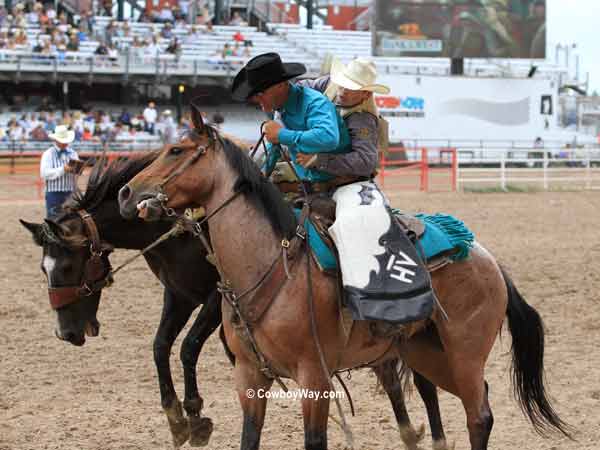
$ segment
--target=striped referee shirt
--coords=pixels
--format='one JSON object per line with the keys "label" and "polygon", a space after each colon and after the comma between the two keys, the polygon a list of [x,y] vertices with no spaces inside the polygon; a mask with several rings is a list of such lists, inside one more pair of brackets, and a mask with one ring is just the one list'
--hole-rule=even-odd
{"label": "striped referee shirt", "polygon": [[60,150],[56,145],[53,145],[43,153],[40,165],[40,176],[45,182],[46,192],[71,192],[75,190],[75,175],[71,173],[65,173],[64,167],[70,159],[78,160],[79,158],[77,154],[72,148],[68,147],[64,150]]}

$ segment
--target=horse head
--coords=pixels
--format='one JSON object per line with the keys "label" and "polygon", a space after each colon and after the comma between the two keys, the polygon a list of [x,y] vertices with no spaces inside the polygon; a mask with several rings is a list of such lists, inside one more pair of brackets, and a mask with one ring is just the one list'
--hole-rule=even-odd
{"label": "horse head", "polygon": [[173,214],[175,210],[180,210],[187,207],[199,207],[198,199],[211,192],[214,182],[214,155],[216,131],[204,124],[200,110],[193,100],[191,106],[194,129],[183,139],[179,143],[165,146],[158,157],[152,164],[129,181],[119,192],[119,202],[121,214],[126,218],[132,218],[138,215],[147,220],[159,220],[164,213]]}
{"label": "horse head", "polygon": [[102,291],[98,287],[110,278],[110,264],[107,257],[113,249],[109,246],[101,245],[91,240],[84,220],[78,214],[65,214],[55,221],[46,219],[43,223],[31,223],[21,220],[21,224],[31,232],[35,243],[43,249],[42,255],[41,268],[47,278],[50,303],[57,315],[56,336],[60,339],[81,347],[85,342],[85,335],[98,336],[100,325],[96,316]]}

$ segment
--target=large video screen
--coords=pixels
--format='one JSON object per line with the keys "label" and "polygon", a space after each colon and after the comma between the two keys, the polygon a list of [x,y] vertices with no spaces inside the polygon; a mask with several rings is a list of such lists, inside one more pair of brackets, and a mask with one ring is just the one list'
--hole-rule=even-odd
{"label": "large video screen", "polygon": [[461,58],[527,58],[544,59],[546,50],[546,0],[376,0],[376,10],[374,26],[374,52],[375,56],[438,57]]}

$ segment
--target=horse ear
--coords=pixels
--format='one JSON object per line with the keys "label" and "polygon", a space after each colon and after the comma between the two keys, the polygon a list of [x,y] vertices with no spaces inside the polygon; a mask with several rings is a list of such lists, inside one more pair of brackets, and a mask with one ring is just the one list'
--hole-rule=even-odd
{"label": "horse ear", "polygon": [[196,131],[200,132],[204,131],[205,126],[200,109],[199,105],[200,103],[198,97],[190,102],[192,122]]}
{"label": "horse ear", "polygon": [[41,246],[43,245],[42,236],[42,224],[32,223],[19,219],[19,221],[27,230],[31,232],[35,245]]}

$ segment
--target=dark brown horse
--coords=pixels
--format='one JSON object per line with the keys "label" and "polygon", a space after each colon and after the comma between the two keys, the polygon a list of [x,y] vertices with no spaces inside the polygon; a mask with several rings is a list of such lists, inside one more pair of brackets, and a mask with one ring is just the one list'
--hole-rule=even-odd
{"label": "dark brown horse", "polygon": [[[467,261],[450,264],[432,274],[433,287],[448,316],[446,321],[437,308],[428,327],[404,340],[374,337],[367,322],[354,322],[348,340],[342,325],[336,293],[336,280],[319,272],[311,258],[307,265],[292,261],[291,278],[273,293],[272,303],[252,329],[256,343],[275,373],[295,380],[301,388],[318,392],[329,391],[329,379],[323,372],[311,326],[311,304],[317,321],[316,328],[327,366],[332,372],[398,357],[435,384],[460,398],[465,409],[472,450],[486,449],[493,422],[484,375],[485,363],[505,318],[513,337],[513,376],[517,400],[537,431],[544,433],[551,427],[568,435],[568,428],[555,413],[546,396],[543,371],[544,337],[542,322],[537,312],[524,301],[507,275],[484,247],[476,242]],[[238,295],[255,286],[282,255],[282,241],[293,240],[297,225],[295,215],[274,185],[265,179],[246,154],[211,128],[203,125],[198,111],[194,111],[196,132],[180,144],[166,147],[157,160],[121,189],[119,200],[122,214],[130,217],[159,193],[169,208],[205,207],[209,217],[210,237],[223,280]],[[244,415],[241,449],[248,450],[258,449],[266,408],[266,399],[246,396],[247,390],[269,389],[273,380],[262,372],[246,335],[240,331],[239,321],[230,304],[223,301],[223,324],[227,341],[235,356],[235,382]],[[306,450],[326,450],[329,398],[302,399]],[[250,295],[243,298],[242,303],[256,300]],[[314,302],[309,301],[309,281]],[[154,211],[147,211],[144,215],[150,219]],[[304,256],[298,255],[295,260],[304,261]],[[252,310],[247,302],[243,310]]]}
{"label": "dark brown horse", "polygon": [[[203,345],[221,322],[221,301],[215,296],[217,271],[206,259],[206,252],[198,239],[186,233],[163,243],[144,256],[153,273],[165,284],[163,312],[154,342],[154,357],[159,379],[161,402],[167,417],[175,447],[181,446],[188,438],[192,446],[206,445],[212,430],[210,419],[201,415],[203,400],[198,391],[196,372],[196,364]],[[42,267],[48,279],[50,287],[80,285],[90,258],[90,237],[80,213],[87,212],[96,225],[105,252],[102,257],[103,272],[108,272],[110,250],[114,248],[139,250],[147,246],[172,226],[172,221],[145,222],[140,220],[125,221],[118,212],[117,193],[121,187],[156,158],[156,153],[141,157],[118,160],[107,166],[100,160],[93,169],[85,192],[76,194],[65,204],[65,213],[54,221],[38,224],[20,221],[32,234],[36,243],[43,248]],[[55,332],[58,337],[75,345],[81,345],[85,342],[84,331],[91,336],[98,334],[99,323],[96,317],[102,290],[97,291],[56,309],[57,325]],[[415,430],[411,424],[405,405],[395,360],[384,362],[373,369],[388,396],[396,416],[402,439],[408,449],[417,449],[416,444],[423,436],[424,429]],[[183,408],[187,414],[185,418],[174,388],[169,361],[173,343],[194,310],[203,305],[182,344],[180,356],[184,371],[185,394]],[[435,387],[416,372],[414,382],[425,404],[431,424],[432,435],[438,449],[444,450],[446,446]]]}

